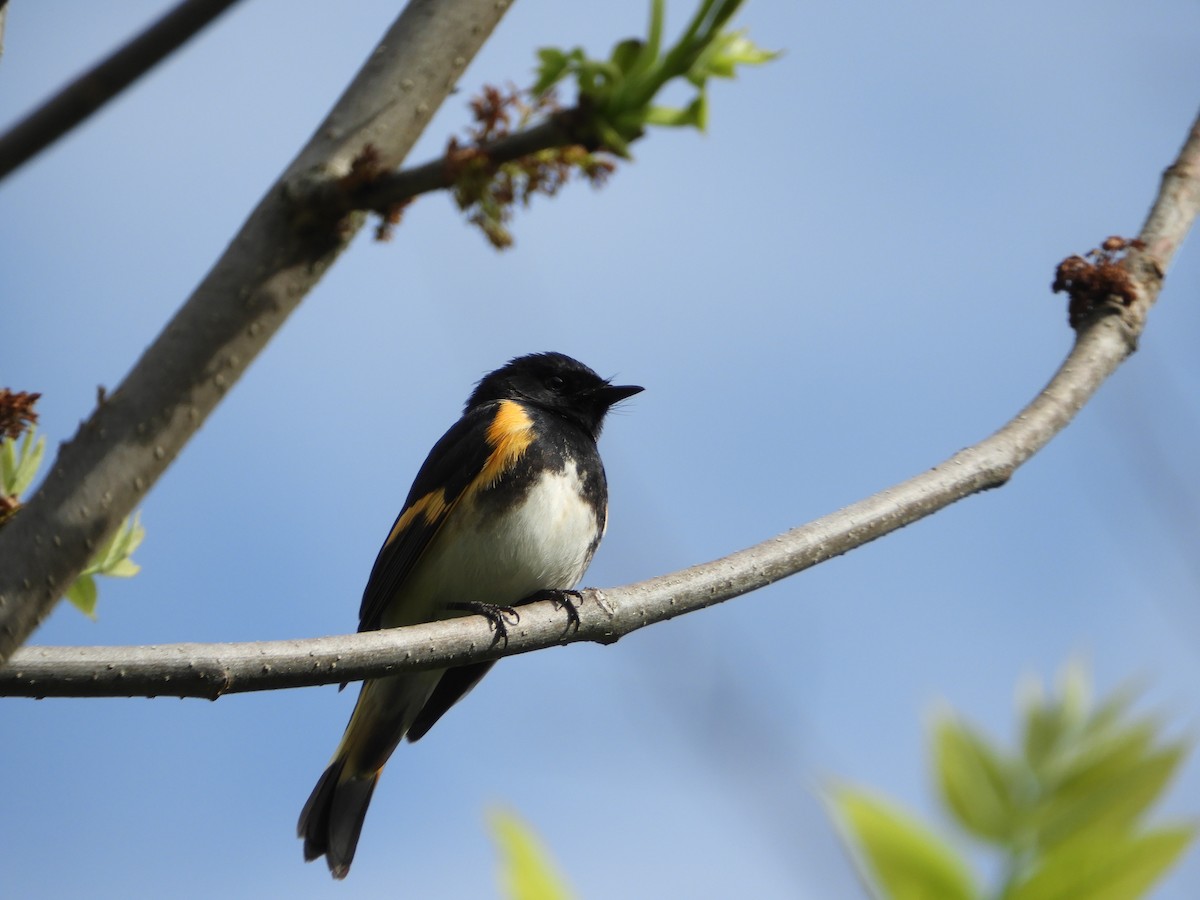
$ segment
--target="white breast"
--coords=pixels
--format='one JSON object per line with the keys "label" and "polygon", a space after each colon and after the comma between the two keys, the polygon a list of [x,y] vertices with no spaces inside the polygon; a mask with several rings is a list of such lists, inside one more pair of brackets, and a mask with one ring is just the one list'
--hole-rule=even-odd
{"label": "white breast", "polygon": [[502,514],[482,504],[473,514],[457,507],[408,580],[401,602],[391,604],[383,625],[388,627],[457,614],[443,609],[450,602],[479,602],[497,605],[512,605],[541,590],[573,588],[580,580],[589,563],[602,524],[581,497],[579,471],[570,463],[563,472],[547,474],[528,490],[521,505]]}

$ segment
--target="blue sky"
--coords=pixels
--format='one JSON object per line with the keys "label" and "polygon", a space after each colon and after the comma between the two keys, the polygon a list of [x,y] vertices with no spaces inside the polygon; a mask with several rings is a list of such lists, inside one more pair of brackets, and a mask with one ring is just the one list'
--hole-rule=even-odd
{"label": "blue sky", "polygon": [[[361,236],[304,303],[147,498],[138,578],[103,584],[98,622],[60,607],[34,641],[109,644],[284,638],[352,631],[364,578],[418,466],[480,375],[516,354],[555,348],[647,390],[610,419],[602,443],[611,485],[611,528],[585,583],[619,585],[713,558],[824,514],[931,466],[1000,426],[1046,382],[1071,344],[1063,300],[1048,293],[1055,263],[1116,233],[1134,234],[1200,103],[1200,6],[1194,3],[811,4],[750,2],[738,21],[783,58],[712,91],[710,133],[654,132],[601,192],[578,185],[518,216],[515,249],[499,255],[439,195],[418,200],[389,245]],[[483,811],[498,804],[520,811],[542,835],[582,897],[858,897],[817,793],[833,776],[869,784],[934,817],[922,729],[939,703],[951,704],[994,736],[1013,737],[1013,690],[1022,675],[1050,676],[1073,655],[1087,660],[1101,690],[1138,678],[1179,734],[1200,724],[1200,476],[1199,255],[1194,237],[1178,257],[1138,352],[1069,428],[1009,483],[865,548],[745,598],[632,635],[612,647],[573,646],[506,661],[423,742],[399,750],[379,786],[348,884],[301,860],[295,816],[338,739],[354,698],[329,688],[196,700],[4,700],[0,757],[6,890],[16,897],[494,896],[494,870]],[[112,389],[200,278],[339,93],[395,13],[396,3],[310,4],[246,0],[180,54],[0,187],[0,385],[41,392],[42,429],[53,443],[70,436],[102,384]],[[12,3],[0,74],[0,123],[7,123],[172,4]],[[582,44],[597,53],[645,27],[646,3],[562,4],[524,0],[514,6],[412,156],[424,162],[465,124],[465,99],[482,83],[528,83],[537,46]],[[1172,790],[1166,813],[1200,811],[1200,764],[1193,758]],[[1200,877],[1195,849],[1156,896],[1190,898]]]}

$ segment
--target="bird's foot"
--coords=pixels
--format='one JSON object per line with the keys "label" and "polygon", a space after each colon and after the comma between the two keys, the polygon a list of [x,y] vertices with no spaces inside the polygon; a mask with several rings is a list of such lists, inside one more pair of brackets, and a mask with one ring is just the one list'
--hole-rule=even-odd
{"label": "bird's foot", "polygon": [[545,600],[552,602],[556,607],[565,610],[567,617],[567,624],[564,630],[563,635],[572,630],[578,632],[581,622],[578,607],[583,601],[583,595],[580,591],[572,589],[548,589],[536,593],[522,601],[522,605]]}
{"label": "bird's foot", "polygon": [[488,620],[493,633],[492,648],[502,641],[506,646],[508,642],[507,629],[509,624],[517,624],[521,618],[515,607],[491,604],[475,601],[462,601],[448,604],[447,608],[483,616]]}

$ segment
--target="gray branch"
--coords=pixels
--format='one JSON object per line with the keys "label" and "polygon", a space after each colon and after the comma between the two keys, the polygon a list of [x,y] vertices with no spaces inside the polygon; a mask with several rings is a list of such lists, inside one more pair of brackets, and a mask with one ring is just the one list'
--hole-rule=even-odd
{"label": "gray branch", "polygon": [[628,586],[584,593],[577,629],[568,629],[567,615],[547,600],[521,608],[520,623],[508,627],[507,642],[494,643],[487,619],[475,616],[378,632],[303,640],[222,644],[187,644],[138,647],[32,647],[19,651],[0,673],[0,696],[192,696],[213,698],[229,693],[350,681],[411,669],[463,664],[582,640],[611,643],[632,631],[748,593],[881,537],[976,492],[1004,484],[1016,469],[1061,431],[1135,347],[1149,309],[1158,296],[1164,273],[1200,209],[1200,118],[1176,161],[1165,173],[1160,193],[1140,237],[1145,246],[1125,259],[1135,287],[1132,298],[1114,296],[1091,312],[1080,326],[1074,348],[1047,386],[1000,431],[926,472],[835,513],[719,560]]}
{"label": "gray branch", "polygon": [[129,514],[303,298],[352,239],[364,217],[352,216],[335,223],[304,215],[291,198],[308,195],[313,186],[344,176],[369,144],[381,167],[397,167],[509,5],[505,0],[411,0],[306,146],[261,201],[216,264],[115,391],[101,403],[72,439],[64,443],[42,487],[0,532],[0,663],[9,658],[61,597],[93,553]]}
{"label": "gray branch", "polygon": [[[0,137],[0,180],[86,119],[192,37],[237,0],[185,0],[142,33],[78,77]],[[7,11],[0,2],[0,53],[2,53],[4,17]]]}

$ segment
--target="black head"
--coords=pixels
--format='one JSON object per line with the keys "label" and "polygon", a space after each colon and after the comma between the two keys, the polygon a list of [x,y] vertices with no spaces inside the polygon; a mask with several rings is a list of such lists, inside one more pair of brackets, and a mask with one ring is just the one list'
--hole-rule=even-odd
{"label": "black head", "polygon": [[466,409],[497,400],[510,399],[533,405],[563,417],[583,427],[595,440],[599,435],[605,414],[614,404],[643,390],[641,386],[614,386],[585,365],[561,353],[545,352],[518,357],[483,378],[467,401]]}

